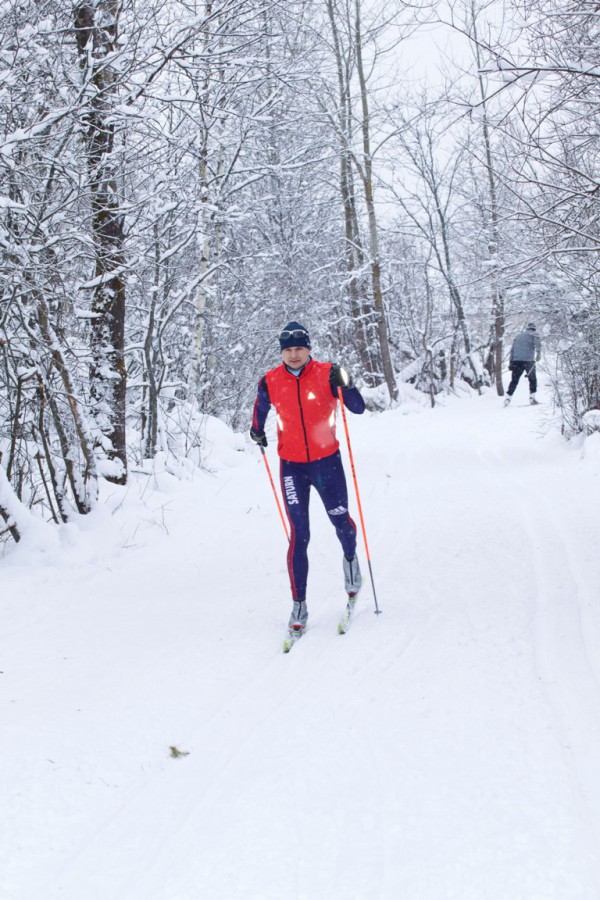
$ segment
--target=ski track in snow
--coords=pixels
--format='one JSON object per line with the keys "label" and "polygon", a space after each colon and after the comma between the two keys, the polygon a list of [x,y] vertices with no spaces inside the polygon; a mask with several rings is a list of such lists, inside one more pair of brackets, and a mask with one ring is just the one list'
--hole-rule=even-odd
{"label": "ski track in snow", "polygon": [[[280,651],[289,610],[284,536],[260,459],[253,448],[216,472],[181,485],[166,477],[140,495],[130,492],[97,534],[85,523],[64,533],[65,550],[58,560],[7,559],[0,566],[6,610],[0,679],[5,735],[0,774],[0,897],[4,900],[395,900],[596,900],[600,897],[600,563],[597,551],[600,452],[593,437],[584,456],[547,429],[548,408],[504,408],[491,392],[482,398],[447,398],[435,411],[412,403],[393,412],[350,419],[381,617],[374,616],[373,593],[362,551],[364,588],[348,635],[335,633],[343,605],[341,552],[317,497],[313,497],[307,633],[287,656]],[[171,760],[170,745],[189,755]]]}

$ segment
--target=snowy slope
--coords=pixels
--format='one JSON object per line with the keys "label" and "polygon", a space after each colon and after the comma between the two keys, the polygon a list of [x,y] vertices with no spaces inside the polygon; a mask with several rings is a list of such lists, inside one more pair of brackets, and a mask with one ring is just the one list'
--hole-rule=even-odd
{"label": "snowy slope", "polygon": [[343,606],[341,552],[317,497],[313,501],[308,633],[287,657],[279,650],[289,609],[284,536],[260,457],[253,447],[215,446],[211,468],[182,481],[166,473],[136,476],[128,490],[106,486],[103,507],[90,519],[61,529],[61,548],[43,554],[34,546],[13,548],[0,563],[2,618],[0,678],[3,738],[0,753],[0,897],[4,900],[481,900],[598,900],[600,892],[600,559],[598,548],[600,434],[569,446],[549,426],[549,407],[528,408],[523,386],[507,411],[494,394],[448,398],[434,410],[408,397],[397,411],[350,418],[381,617],[375,617],[371,585],[366,583],[350,634],[338,637],[335,627]]}

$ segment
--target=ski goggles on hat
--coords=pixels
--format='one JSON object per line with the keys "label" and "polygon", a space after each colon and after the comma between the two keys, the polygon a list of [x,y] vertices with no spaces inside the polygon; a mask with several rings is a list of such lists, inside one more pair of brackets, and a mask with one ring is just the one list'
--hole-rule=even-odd
{"label": "ski goggles on hat", "polygon": [[297,339],[306,339],[309,337],[308,332],[304,329],[293,329],[291,330],[285,329],[280,332],[279,336],[280,340]]}

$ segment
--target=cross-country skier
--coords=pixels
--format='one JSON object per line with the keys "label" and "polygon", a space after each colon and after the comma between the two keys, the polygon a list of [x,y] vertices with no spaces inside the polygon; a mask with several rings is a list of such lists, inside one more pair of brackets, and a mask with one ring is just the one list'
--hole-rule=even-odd
{"label": "cross-country skier", "polygon": [[292,320],[279,334],[282,364],[266,373],[259,381],[250,434],[253,441],[263,448],[268,446],[264,428],[269,408],[274,406],[277,417],[278,453],[280,457],[281,485],[291,532],[287,558],[293,604],[289,627],[302,634],[307,622],[306,588],[308,571],[309,515],[309,497],[313,486],[320,496],[343,549],[343,568],[346,593],[354,598],[361,586],[361,575],[356,552],[356,526],[348,511],[348,491],[335,428],[335,419],[338,400],[338,386],[342,389],[344,404],[352,413],[363,414],[365,407],[364,400],[347,372],[340,365],[314,360],[310,354],[311,344],[309,333],[303,325]]}
{"label": "cross-country skier", "polygon": [[540,361],[541,353],[541,341],[534,323],[529,323],[524,331],[517,335],[512,344],[509,367],[512,372],[512,378],[507,391],[508,395],[504,402],[504,406],[508,406],[524,371],[529,379],[530,403],[535,406],[538,402],[536,396],[537,384],[536,361]]}

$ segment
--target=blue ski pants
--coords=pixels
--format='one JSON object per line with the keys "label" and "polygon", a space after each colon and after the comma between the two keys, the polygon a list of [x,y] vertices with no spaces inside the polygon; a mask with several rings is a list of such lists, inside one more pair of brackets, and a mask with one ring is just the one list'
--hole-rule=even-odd
{"label": "blue ski pants", "polygon": [[511,397],[514,393],[521,377],[525,373],[529,381],[529,389],[531,394],[535,394],[537,390],[537,379],[536,366],[535,362],[527,361],[514,361],[512,364],[512,378],[506,393]]}
{"label": "blue ski pants", "polygon": [[287,560],[293,599],[305,600],[308,571],[308,556],[307,549],[310,538],[309,509],[310,491],[313,486],[321,498],[329,518],[335,529],[345,555],[350,558],[355,555],[357,528],[348,511],[348,491],[341,456],[339,450],[333,454],[313,462],[297,463],[281,460],[281,487],[291,531]]}

